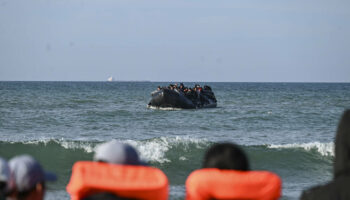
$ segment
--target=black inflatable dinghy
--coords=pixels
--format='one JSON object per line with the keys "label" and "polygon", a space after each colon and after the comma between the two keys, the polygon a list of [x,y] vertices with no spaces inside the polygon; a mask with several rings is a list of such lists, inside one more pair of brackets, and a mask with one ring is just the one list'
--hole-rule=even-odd
{"label": "black inflatable dinghy", "polygon": [[186,92],[180,91],[176,89],[161,88],[160,90],[154,91],[151,95],[152,97],[147,107],[160,108],[180,108],[185,109],[208,108],[213,108],[217,106],[217,101],[214,94],[211,90],[211,88],[207,86],[206,89],[199,91]]}

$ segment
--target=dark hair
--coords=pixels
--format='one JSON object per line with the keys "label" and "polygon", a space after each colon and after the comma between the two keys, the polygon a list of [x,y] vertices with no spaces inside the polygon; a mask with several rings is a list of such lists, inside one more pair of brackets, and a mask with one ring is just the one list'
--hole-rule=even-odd
{"label": "dark hair", "polygon": [[220,144],[215,144],[209,148],[207,152],[206,153],[203,164],[203,168],[208,168],[229,169],[236,170],[247,171],[250,169],[248,160],[243,150],[240,149],[237,145],[230,143],[218,143]]}
{"label": "dark hair", "polygon": [[102,192],[100,193],[94,194],[87,197],[83,198],[83,200],[133,200],[135,199],[123,198],[119,197],[111,193],[107,192]]}
{"label": "dark hair", "polygon": [[204,85],[204,89],[207,90],[211,91],[212,90],[210,86],[206,85]]}
{"label": "dark hair", "polygon": [[40,182],[39,182],[36,184],[31,188],[24,191],[22,191],[18,192],[16,196],[18,197],[15,199],[22,200],[23,200],[27,198],[29,194],[36,190],[37,184],[41,184],[44,190],[46,189],[46,185],[44,181]]}
{"label": "dark hair", "polygon": [[0,193],[4,191],[5,191],[5,189],[7,185],[8,184],[4,181],[0,181]]}
{"label": "dark hair", "polygon": [[0,200],[5,200],[6,199],[5,188],[6,188],[7,184],[6,182],[0,181]]}

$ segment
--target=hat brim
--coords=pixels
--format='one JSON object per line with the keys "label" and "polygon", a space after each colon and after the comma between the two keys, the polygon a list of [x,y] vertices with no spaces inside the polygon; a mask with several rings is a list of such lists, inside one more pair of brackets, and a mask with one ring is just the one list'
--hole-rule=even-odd
{"label": "hat brim", "polygon": [[53,173],[51,172],[47,172],[46,170],[45,175],[45,181],[56,181],[57,180],[57,176]]}

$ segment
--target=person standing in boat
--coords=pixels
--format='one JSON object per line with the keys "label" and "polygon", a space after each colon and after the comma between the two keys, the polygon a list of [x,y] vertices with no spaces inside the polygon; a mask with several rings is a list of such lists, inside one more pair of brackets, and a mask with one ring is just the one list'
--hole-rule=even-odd
{"label": "person standing in boat", "polygon": [[184,92],[184,84],[182,83],[180,83],[179,87],[179,91]]}
{"label": "person standing in boat", "polygon": [[200,107],[204,104],[203,103],[201,100],[201,94],[202,88],[199,84],[195,84],[194,91],[196,92],[197,102],[197,106],[201,106]]}
{"label": "person standing in boat", "polygon": [[175,83],[174,86],[174,91],[179,92],[179,90],[178,83]]}

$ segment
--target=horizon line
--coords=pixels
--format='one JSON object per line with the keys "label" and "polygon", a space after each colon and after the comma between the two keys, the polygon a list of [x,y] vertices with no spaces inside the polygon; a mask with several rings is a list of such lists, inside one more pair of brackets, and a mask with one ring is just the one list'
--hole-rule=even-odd
{"label": "horizon line", "polygon": [[167,81],[163,80],[156,81],[150,80],[116,80],[112,81],[96,80],[92,80],[88,81],[84,80],[0,80],[0,82],[167,82],[165,83],[172,82],[176,82],[180,83],[182,82],[186,83],[190,82],[191,83],[196,82],[201,83],[205,82],[212,83],[350,83],[350,80],[349,82],[343,81],[205,81],[201,80],[193,81],[175,81],[171,80]]}

